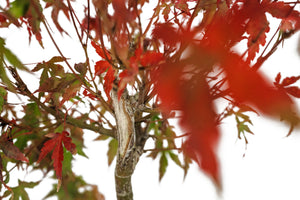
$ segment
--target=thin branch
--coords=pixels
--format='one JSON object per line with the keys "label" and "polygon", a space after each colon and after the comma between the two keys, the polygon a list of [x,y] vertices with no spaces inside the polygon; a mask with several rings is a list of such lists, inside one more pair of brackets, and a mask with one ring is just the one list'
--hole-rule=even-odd
{"label": "thin branch", "polygon": [[79,119],[74,118],[68,115],[63,113],[61,110],[57,110],[49,107],[47,106],[43,103],[36,97],[30,92],[26,85],[18,74],[15,68],[11,67],[9,67],[9,69],[12,75],[16,81],[17,86],[21,94],[26,96],[28,97],[35,102],[44,110],[48,113],[54,116],[57,120],[61,120],[65,118],[66,122],[67,123],[74,126],[84,129],[86,129],[102,134],[109,136],[114,137],[114,131],[103,127],[100,125],[91,124],[87,124],[86,122]]}
{"label": "thin branch", "polygon": [[[85,86],[88,91],[99,99],[101,103],[104,107],[105,109],[111,113],[113,113],[112,109],[111,108],[108,104],[103,98],[102,96],[90,89],[90,88],[87,84],[83,78],[84,77],[81,77],[76,73],[67,60],[66,58],[64,62],[67,64],[68,67],[79,81]],[[64,58],[65,58],[63,54],[58,46],[51,33],[46,23],[43,20],[44,27],[45,25],[46,30],[50,37],[53,43],[60,55]]]}

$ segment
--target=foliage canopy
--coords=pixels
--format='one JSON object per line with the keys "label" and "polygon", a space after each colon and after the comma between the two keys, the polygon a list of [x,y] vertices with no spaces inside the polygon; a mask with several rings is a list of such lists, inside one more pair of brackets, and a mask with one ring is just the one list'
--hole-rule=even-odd
{"label": "foliage canopy", "polygon": [[[116,190],[118,199],[133,199],[130,178],[140,156],[145,153],[153,159],[159,159],[159,179],[163,178],[170,160],[187,172],[193,160],[213,181],[218,189],[222,188],[220,171],[216,150],[220,136],[219,126],[226,117],[234,116],[237,126],[238,138],[244,138],[247,144],[246,134],[253,134],[250,128],[252,123],[248,114],[252,112],[284,121],[290,128],[288,135],[299,125],[299,117],[295,103],[295,98],[300,98],[300,88],[294,85],[299,81],[300,76],[282,77],[280,71],[272,83],[261,72],[261,67],[283,42],[300,29],[300,13],[297,9],[299,1],[291,2],[264,0],[158,0],[151,13],[151,18],[144,20],[143,15],[149,8],[149,0],[95,0],[91,1],[59,0],[6,0],[6,3],[0,4],[0,29],[9,29],[14,26],[20,29],[27,29],[29,44],[33,38],[44,48],[43,35],[49,36],[58,53],[50,56],[48,60],[40,60],[33,64],[25,64],[7,46],[5,42],[6,38],[0,36],[0,119],[1,125],[0,148],[0,189],[6,189],[2,197],[10,196],[11,199],[29,199],[25,188],[32,188],[40,182],[20,182],[18,187],[9,187],[10,170],[7,164],[12,163],[18,167],[32,166],[30,170],[41,170],[45,175],[54,170],[59,183],[46,197],[57,195],[59,199],[105,199],[96,186],[90,185],[71,171],[72,154],[84,155],[84,130],[90,130],[99,134],[98,140],[109,140],[108,160],[109,166],[117,156],[116,171]],[[70,37],[69,31],[65,29],[58,14],[63,15],[74,28],[76,32],[75,36],[83,51],[83,62],[74,63],[72,58],[65,57],[53,35],[57,30],[64,37]],[[280,20],[280,24],[271,39],[267,41],[267,34],[271,28],[269,20],[273,18]],[[29,89],[26,78],[28,74],[38,76],[37,85],[34,90]],[[184,133],[175,133],[174,127],[167,120],[177,118]],[[143,147],[149,138],[155,140],[153,149],[148,150]],[[216,108],[217,99],[227,104],[220,113]],[[239,44],[246,44],[243,50],[236,50]],[[83,10],[75,10],[73,5],[80,5]],[[17,97],[20,102],[16,104],[12,103]],[[96,52],[97,57],[91,58],[92,53]],[[182,146],[178,145],[177,140],[182,141]]]}

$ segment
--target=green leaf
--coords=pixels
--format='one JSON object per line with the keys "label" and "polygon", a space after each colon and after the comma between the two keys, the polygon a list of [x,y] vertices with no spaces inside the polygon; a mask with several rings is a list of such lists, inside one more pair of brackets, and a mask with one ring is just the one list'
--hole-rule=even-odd
{"label": "green leaf", "polygon": [[15,0],[15,1],[11,3],[10,11],[13,16],[17,18],[18,18],[25,15],[27,12],[29,8],[30,4],[30,0]]}
{"label": "green leaf", "polygon": [[60,56],[56,56],[52,57],[48,62],[47,60],[47,63],[51,63],[62,62],[66,61],[66,58],[64,58]]}
{"label": "green leaf", "polygon": [[[10,199],[11,200],[20,200],[20,197],[23,200],[30,200],[28,194],[25,189],[26,188],[33,188],[39,184],[41,182],[26,182],[18,180],[18,186],[16,187],[11,188],[13,193],[13,194]],[[8,191],[7,191],[3,194],[6,196],[8,196],[10,192]]]}
{"label": "green leaf", "polygon": [[94,141],[99,141],[97,140],[103,141],[108,139],[109,138],[111,137],[106,135],[100,134],[102,135],[99,135],[96,139],[95,137]]}
{"label": "green leaf", "polygon": [[[2,56],[0,55],[0,79],[1,79],[3,84],[7,86],[8,89],[14,92],[15,91],[15,87],[14,86],[10,80],[10,79],[7,75],[5,68],[4,68]],[[1,54],[1,51],[0,53]]]}
{"label": "green leaf", "polygon": [[23,123],[26,123],[24,124],[31,127],[35,127],[35,128],[39,126],[39,118],[41,115],[38,105],[35,103],[30,103],[26,105],[25,110],[25,115],[22,120]]}
{"label": "green leaf", "polygon": [[159,181],[161,181],[161,180],[165,174],[168,164],[168,162],[165,152],[162,152],[159,163]]}
{"label": "green leaf", "polygon": [[170,151],[168,151],[170,157],[175,163],[176,164],[180,167],[183,167],[180,160],[179,161],[178,155],[177,155],[174,153]]}
{"label": "green leaf", "polygon": [[65,148],[63,149],[64,153],[64,158],[62,164],[62,171],[63,175],[65,175],[69,174],[72,170],[72,159],[73,157],[71,152],[67,151],[66,150]]}
{"label": "green leaf", "polygon": [[7,96],[7,91],[2,87],[0,87],[0,113],[1,113],[3,109],[3,104],[4,106]]}
{"label": "green leaf", "polygon": [[118,141],[116,139],[112,139],[109,143],[109,148],[107,153],[108,159],[108,165],[110,166],[112,163],[117,153],[118,145]]}
{"label": "green leaf", "polygon": [[5,56],[5,57],[9,62],[10,63],[15,67],[22,70],[29,71],[25,65],[23,65],[23,63],[19,60],[17,56],[10,51],[9,49],[5,48],[4,47],[4,52],[3,52]]}

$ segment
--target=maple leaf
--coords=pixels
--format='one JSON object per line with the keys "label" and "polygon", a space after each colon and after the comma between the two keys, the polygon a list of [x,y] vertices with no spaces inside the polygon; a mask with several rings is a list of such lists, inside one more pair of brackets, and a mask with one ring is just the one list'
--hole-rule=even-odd
{"label": "maple leaf", "polygon": [[104,78],[104,89],[106,94],[108,98],[109,100],[110,98],[110,92],[113,86],[113,83],[115,79],[115,71],[112,67],[111,65],[108,69],[106,74]]}
{"label": "maple leaf", "polygon": [[283,20],[282,21],[280,28],[280,29],[285,32],[295,31],[300,29],[300,12],[295,10],[294,11],[294,7],[289,5],[282,1],[274,1],[266,0],[262,1],[262,5],[263,5],[265,10],[271,14],[272,16]]}
{"label": "maple leaf", "polygon": [[212,177],[218,187],[220,187],[220,177],[217,157],[215,152],[219,137],[219,133],[216,122],[216,117],[211,97],[209,92],[209,88],[204,76],[200,74],[196,74],[189,79],[183,81],[185,66],[183,63],[178,62],[174,63],[165,63],[161,65],[159,70],[154,72],[153,77],[155,81],[154,85],[161,103],[160,108],[167,113],[173,110],[180,110],[182,113],[182,117],[180,120],[180,126],[190,134],[183,145],[183,149],[186,155],[197,162],[200,168],[206,172],[211,177]]}
{"label": "maple leaf", "polygon": [[91,43],[94,48],[95,49],[97,54],[104,59],[112,60],[111,59],[111,57],[109,53],[106,49],[102,49],[97,43],[92,40]]}
{"label": "maple leaf", "polygon": [[158,52],[153,52],[149,51],[145,53],[141,56],[140,60],[140,64],[145,67],[147,67],[151,66],[156,65],[161,61],[163,60],[163,54]]}
{"label": "maple leaf", "polygon": [[[251,69],[250,66],[237,55],[235,54],[229,54],[226,61],[223,63],[223,67],[227,75],[227,79],[229,84],[229,89],[232,93],[232,96],[235,100],[237,104],[246,103],[254,106],[262,113],[271,117],[279,117],[289,123],[291,126],[288,136],[290,134],[294,127],[298,124],[300,120],[296,114],[294,104],[291,98],[287,95],[285,91],[279,88],[273,87],[266,77],[265,77],[260,73],[256,71]],[[299,92],[294,89],[290,89],[292,93],[297,96]],[[278,75],[276,79],[279,80],[280,76]]]}
{"label": "maple leaf", "polygon": [[249,61],[253,60],[258,52],[259,52],[260,46],[264,46],[266,43],[266,33],[270,30],[268,21],[266,17],[265,12],[263,8],[260,4],[257,4],[253,10],[255,9],[255,15],[254,13],[247,24],[247,28],[246,30],[249,35],[248,40],[248,56],[247,61]]}
{"label": "maple leaf", "polygon": [[109,62],[101,60],[99,61],[97,61],[94,68],[95,68],[95,73],[96,77],[98,75],[100,75],[104,72],[111,66]]}
{"label": "maple leaf", "polygon": [[13,143],[9,138],[7,134],[2,134],[0,138],[0,147],[3,152],[7,157],[18,160],[23,161],[28,163],[29,161],[25,156]]}
{"label": "maple leaf", "polygon": [[64,33],[68,34],[60,25],[58,21],[58,15],[61,10],[69,21],[70,19],[69,14],[69,10],[68,6],[64,4],[62,0],[55,0],[57,1],[53,1],[47,2],[45,8],[53,7],[52,8],[51,17],[56,27],[59,31],[61,33],[65,32]]}
{"label": "maple leaf", "polygon": [[155,26],[155,27],[152,32],[152,35],[153,39],[161,40],[167,45],[174,46],[178,42],[178,38],[180,38],[176,32],[176,30],[172,24],[173,23],[157,23]]}
{"label": "maple leaf", "polygon": [[45,142],[41,150],[37,163],[39,163],[43,160],[45,156],[53,150],[52,156],[51,157],[53,161],[53,166],[56,173],[57,178],[60,180],[62,179],[62,162],[64,158],[63,153],[63,146],[69,151],[73,154],[76,154],[76,145],[73,143],[69,133],[66,131],[61,132],[63,133],[56,133],[45,135],[52,138],[51,139]]}

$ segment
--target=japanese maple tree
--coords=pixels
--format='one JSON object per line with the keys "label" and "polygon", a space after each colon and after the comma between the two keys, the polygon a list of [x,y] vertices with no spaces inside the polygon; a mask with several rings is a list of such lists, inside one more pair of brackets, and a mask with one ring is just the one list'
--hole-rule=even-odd
{"label": "japanese maple tree", "polygon": [[[0,147],[0,189],[4,191],[0,198],[9,197],[13,199],[29,199],[25,188],[33,188],[40,183],[19,181],[18,187],[10,187],[9,177],[14,171],[8,166],[21,167],[30,167],[31,171],[40,170],[46,175],[53,171],[59,184],[45,197],[56,196],[60,199],[105,199],[95,186],[87,183],[71,171],[72,154],[84,155],[84,139],[85,129],[99,134],[96,140],[109,140],[108,160],[110,165],[116,156],[115,178],[117,200],[133,200],[133,192],[131,178],[140,157],[145,154],[154,159],[159,159],[159,179],[163,178],[168,165],[168,160],[173,161],[187,173],[190,165],[194,162],[210,177],[218,190],[222,190],[220,167],[216,150],[220,137],[220,125],[226,117],[233,116],[237,125],[237,138],[244,138],[247,144],[246,134],[254,134],[249,127],[252,123],[248,115],[252,112],[283,121],[290,127],[289,136],[299,125],[299,115],[296,104],[296,98],[300,98],[300,88],[296,86],[300,78],[299,73],[289,77],[282,77],[280,71],[272,83],[261,71],[262,66],[283,42],[300,29],[299,1],[290,2],[263,0],[157,0],[154,7],[149,9],[149,0],[88,0],[84,1],[68,0],[7,0],[0,3],[0,30],[15,28],[27,30],[29,43],[37,41],[41,49],[46,48],[44,38],[48,36],[56,49],[56,54],[48,55],[48,59],[29,64],[23,62],[6,44],[6,38],[0,35],[0,120],[1,124]],[[74,37],[82,49],[82,62],[73,62],[77,58],[66,57],[54,36],[55,32],[61,33],[61,37]],[[281,21],[271,38],[266,40],[271,28],[269,20],[274,18]],[[168,120],[177,118],[182,132],[177,132]],[[221,112],[216,109],[216,102],[226,102],[226,106]],[[75,30],[76,34],[71,36],[64,23],[69,23]],[[153,149],[145,149],[145,145],[148,140],[154,140]],[[150,18],[143,19],[144,12],[150,12]],[[29,87],[28,78],[36,83]],[[74,9],[74,5],[81,5],[81,10]],[[62,17],[66,18],[67,22],[61,22]],[[245,44],[241,50],[240,44]]]}

